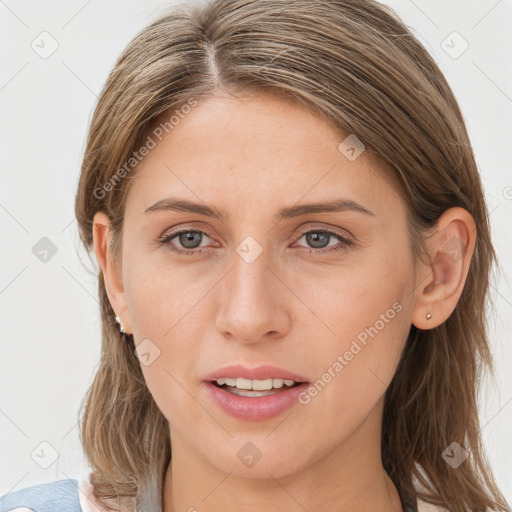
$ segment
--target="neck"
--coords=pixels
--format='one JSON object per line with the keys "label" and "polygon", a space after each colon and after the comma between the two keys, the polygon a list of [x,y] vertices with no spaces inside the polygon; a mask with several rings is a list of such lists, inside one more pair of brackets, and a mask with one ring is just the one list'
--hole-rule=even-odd
{"label": "neck", "polygon": [[163,492],[163,512],[189,511],[194,512],[266,512],[270,509],[286,512],[312,512],[326,510],[369,512],[402,512],[400,498],[395,487],[382,466],[380,452],[380,435],[382,407],[377,406],[355,432],[339,446],[307,467],[302,468],[282,477],[276,478],[267,472],[268,478],[248,478],[221,470],[201,455],[181,436],[171,429],[172,458],[167,470]]}

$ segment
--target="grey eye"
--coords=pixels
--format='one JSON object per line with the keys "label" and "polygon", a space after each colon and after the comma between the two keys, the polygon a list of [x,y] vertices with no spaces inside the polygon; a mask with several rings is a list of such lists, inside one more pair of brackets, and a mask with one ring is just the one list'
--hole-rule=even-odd
{"label": "grey eye", "polygon": [[194,249],[200,246],[201,241],[203,233],[198,231],[186,231],[179,233],[173,238],[177,237],[179,241],[183,248],[190,249]]}
{"label": "grey eye", "polygon": [[332,238],[332,235],[326,232],[318,231],[311,231],[302,236],[306,237],[306,241],[311,244],[313,248],[323,248],[327,246],[330,238]]}

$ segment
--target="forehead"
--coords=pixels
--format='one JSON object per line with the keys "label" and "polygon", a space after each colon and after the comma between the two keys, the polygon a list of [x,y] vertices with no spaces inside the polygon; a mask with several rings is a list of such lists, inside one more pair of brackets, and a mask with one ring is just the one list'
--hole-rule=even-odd
{"label": "forehead", "polygon": [[211,204],[222,204],[223,209],[239,214],[240,204],[262,208],[275,203],[281,205],[345,197],[363,204],[374,204],[374,212],[382,202],[389,205],[400,200],[385,178],[385,174],[378,161],[366,151],[351,162],[338,147],[349,134],[334,130],[324,119],[294,101],[269,95],[249,95],[241,96],[219,96],[198,103],[169,130],[136,168],[136,178],[132,184],[127,200],[127,210],[134,208],[139,212],[167,196],[182,197]]}

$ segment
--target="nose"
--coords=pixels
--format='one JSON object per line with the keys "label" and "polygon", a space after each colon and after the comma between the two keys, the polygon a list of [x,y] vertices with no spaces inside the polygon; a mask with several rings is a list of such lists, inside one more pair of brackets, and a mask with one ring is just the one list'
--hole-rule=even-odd
{"label": "nose", "polygon": [[217,317],[216,326],[219,332],[227,339],[235,340],[245,344],[252,344],[282,338],[290,328],[290,313],[288,309],[292,295],[271,267],[264,250],[253,262],[248,262],[235,253],[233,260],[233,266],[221,283],[219,301],[220,305]]}

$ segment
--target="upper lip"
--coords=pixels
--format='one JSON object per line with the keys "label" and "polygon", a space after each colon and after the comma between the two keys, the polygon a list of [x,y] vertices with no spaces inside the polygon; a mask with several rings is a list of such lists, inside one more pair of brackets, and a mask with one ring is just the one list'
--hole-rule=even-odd
{"label": "upper lip", "polygon": [[223,367],[205,376],[203,380],[208,381],[214,381],[221,378],[242,378],[254,380],[265,380],[271,378],[292,380],[296,382],[308,382],[308,380],[302,376],[291,371],[271,365],[262,365],[251,368],[238,364]]}

